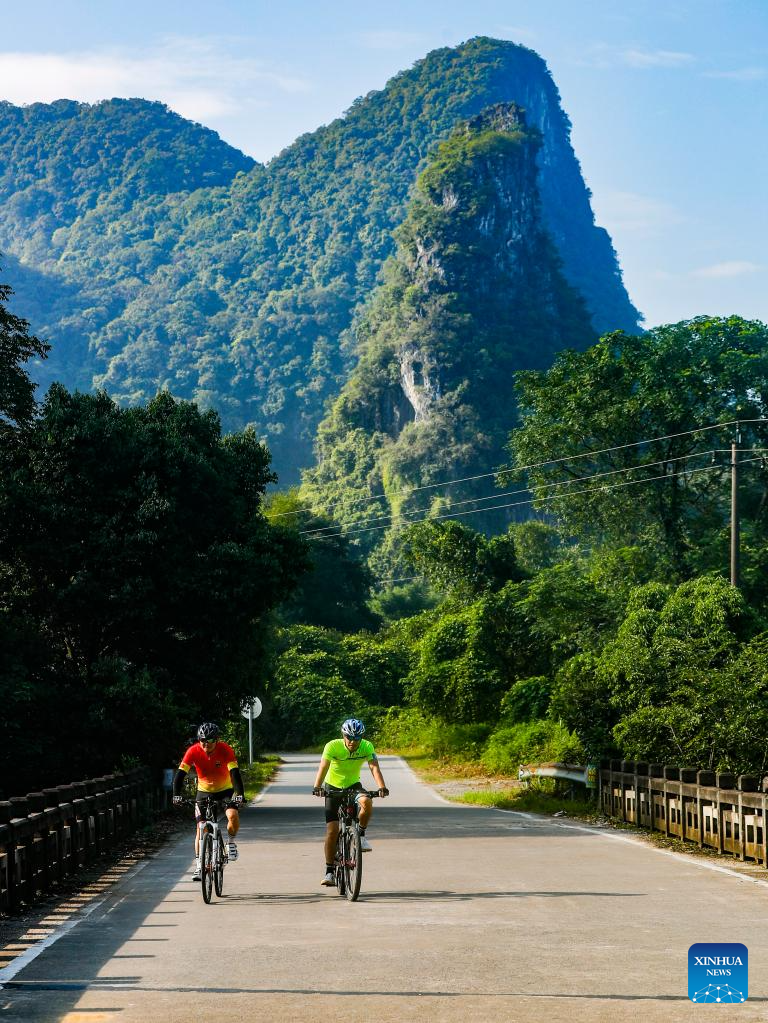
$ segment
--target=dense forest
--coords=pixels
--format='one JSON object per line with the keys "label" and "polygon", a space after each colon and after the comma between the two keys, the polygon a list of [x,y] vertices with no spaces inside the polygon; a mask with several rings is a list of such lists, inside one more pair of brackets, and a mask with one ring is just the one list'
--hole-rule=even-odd
{"label": "dense forest", "polygon": [[[381,586],[371,605],[381,618],[379,629],[353,632],[310,618],[284,628],[271,692],[278,734],[300,745],[319,741],[349,709],[371,720],[381,741],[397,748],[414,747],[514,777],[519,763],[555,760],[583,762],[611,756],[746,773],[765,772],[768,725],[768,473],[768,327],[738,318],[700,318],[634,335],[613,332],[582,352],[565,351],[549,370],[520,371],[515,379],[521,423],[509,433],[509,463],[530,468],[504,474],[499,483],[528,486],[535,517],[490,537],[464,522],[429,518],[409,524],[401,534],[401,556],[411,575]],[[730,444],[739,443],[742,577],[738,589],[729,583]],[[323,534],[309,534],[310,548],[321,544]],[[297,533],[307,529],[296,514]]]}
{"label": "dense forest", "polygon": [[267,613],[289,595],[306,566],[305,544],[288,530],[268,523],[261,510],[265,487],[274,480],[267,451],[250,430],[222,436],[218,415],[161,393],[147,405],[124,409],[105,394],[72,393],[59,384],[52,385],[41,405],[36,405],[26,363],[46,354],[46,346],[30,333],[28,324],[7,310],[8,288],[0,288],[0,701],[3,707],[0,788],[5,795],[134,763],[161,765],[175,756],[177,745],[196,719],[235,715],[263,677],[270,634]]}
{"label": "dense forest", "polygon": [[[562,349],[582,349],[596,339],[582,298],[563,276],[561,263],[543,222],[536,164],[541,138],[516,105],[499,104],[464,122],[434,151],[419,179],[405,219],[396,232],[398,251],[385,267],[385,283],[376,291],[358,328],[358,363],[318,430],[317,465],[305,473],[301,496],[313,510],[343,520],[359,548],[375,551],[370,563],[382,574],[404,571],[398,553],[398,535],[413,516],[440,516],[493,494],[492,479],[450,488],[428,489],[435,481],[488,475],[488,469],[503,463],[508,435],[516,419],[511,383],[517,370],[548,367]],[[478,522],[491,532],[503,531],[505,518],[488,512]]]}
{"label": "dense forest", "polygon": [[205,129],[182,120],[161,105],[140,100],[115,100],[91,106],[63,101],[20,108],[0,103],[0,249],[16,292],[14,309],[30,320],[35,333],[54,343],[49,361],[35,372],[44,389],[52,380],[85,390],[103,386],[119,403],[146,403],[162,387],[220,413],[225,430],[253,425],[272,450],[274,467],[283,482],[297,481],[299,469],[311,465],[314,435],[327,400],[336,396],[355,361],[350,326],[365,304],[395,246],[391,232],[403,219],[416,178],[431,151],[463,120],[498,102],[517,102],[543,138],[537,159],[543,219],[561,259],[564,276],[583,296],[596,331],[637,328],[638,314],[627,297],[609,237],[594,224],[587,191],[569,140],[569,124],[544,61],[531,50],[506,42],[479,37],[457,47],[435,51],[376,91],[356,101],[342,118],[297,140],[266,166],[256,165]]}

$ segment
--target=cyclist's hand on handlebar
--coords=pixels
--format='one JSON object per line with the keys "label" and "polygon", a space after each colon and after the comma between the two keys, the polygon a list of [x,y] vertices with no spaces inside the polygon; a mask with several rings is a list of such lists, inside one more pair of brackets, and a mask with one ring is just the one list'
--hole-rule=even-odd
{"label": "cyclist's hand on handlebar", "polygon": [[242,794],[234,794],[232,797],[232,803],[236,805],[240,805],[244,802],[244,798]]}
{"label": "cyclist's hand on handlebar", "polygon": [[319,797],[324,795],[323,787],[319,786],[314,786],[312,792],[313,796]]}
{"label": "cyclist's hand on handlebar", "polygon": [[389,789],[386,787],[381,787],[378,791],[379,797],[382,798],[389,796]]}
{"label": "cyclist's hand on handlebar", "polygon": [[183,802],[183,797],[180,795],[174,795],[173,798],[173,805],[178,806],[182,804]]}

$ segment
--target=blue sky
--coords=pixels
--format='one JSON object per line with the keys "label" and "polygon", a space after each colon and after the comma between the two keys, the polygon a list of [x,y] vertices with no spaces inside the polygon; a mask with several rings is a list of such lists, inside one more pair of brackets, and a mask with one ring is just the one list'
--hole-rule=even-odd
{"label": "blue sky", "polygon": [[19,104],[68,97],[91,102],[116,95],[160,99],[185,116],[214,128],[226,141],[265,161],[298,136],[341,115],[356,97],[383,86],[390,77],[436,47],[456,44],[476,34],[510,39],[536,49],[549,64],[573,125],[573,142],[593,197],[596,220],[611,232],[631,297],[652,325],[702,314],[737,314],[768,320],[768,0],[609,0],[396,0],[380,5],[342,0],[266,2],[259,0],[134,0],[130,5],[91,0],[36,0],[35,4],[4,6],[0,55],[0,97]]}

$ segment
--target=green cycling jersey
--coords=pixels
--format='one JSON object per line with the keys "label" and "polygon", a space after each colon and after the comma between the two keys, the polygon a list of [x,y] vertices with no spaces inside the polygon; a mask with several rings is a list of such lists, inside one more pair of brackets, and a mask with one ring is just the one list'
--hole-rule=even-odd
{"label": "green cycling jersey", "polygon": [[325,781],[328,785],[338,788],[346,788],[360,781],[361,770],[363,763],[376,760],[376,755],[374,747],[370,741],[363,739],[357,749],[350,751],[346,746],[343,739],[339,738],[326,743],[321,757],[331,763]]}

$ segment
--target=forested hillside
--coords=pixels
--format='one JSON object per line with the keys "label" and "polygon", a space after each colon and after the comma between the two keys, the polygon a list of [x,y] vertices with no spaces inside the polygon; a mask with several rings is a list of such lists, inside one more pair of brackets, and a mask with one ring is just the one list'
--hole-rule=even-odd
{"label": "forested hillside", "polygon": [[[561,349],[583,349],[596,339],[582,298],[563,276],[561,263],[543,222],[536,164],[541,135],[527,126],[523,112],[514,104],[499,104],[458,125],[451,137],[437,146],[420,177],[405,220],[397,231],[398,252],[385,269],[385,280],[359,327],[360,358],[340,396],[319,428],[317,466],[306,473],[302,494],[313,509],[342,521],[364,548],[382,547],[413,515],[438,514],[470,509],[473,495],[488,501],[492,483],[428,490],[433,482],[484,475],[504,461],[506,441],[515,422],[514,376],[519,370],[547,368]],[[503,532],[505,518],[485,513],[479,522],[486,528]]]}
{"label": "forested hillside", "polygon": [[391,231],[403,219],[409,194],[429,152],[462,120],[497,102],[515,101],[527,110],[529,125],[543,133],[538,163],[543,219],[559,251],[565,276],[583,295],[597,331],[637,326],[637,313],[626,296],[609,236],[594,225],[587,191],[569,140],[569,124],[544,61],[532,50],[483,37],[454,48],[435,51],[377,91],[357,100],[344,117],[299,139],[266,167],[253,163],[198,126],[183,121],[160,106],[139,101],[113,101],[90,107],[67,102],[23,108],[0,105],[0,245],[17,302],[37,333],[54,343],[50,361],[37,375],[43,384],[59,378],[69,386],[104,386],[121,402],[150,400],[160,386],[218,409],[227,429],[252,423],[268,441],[283,481],[312,462],[312,439],[327,399],[337,394],[352,365],[349,327],[394,249]]}

